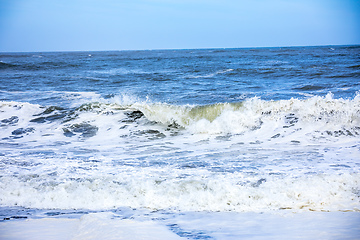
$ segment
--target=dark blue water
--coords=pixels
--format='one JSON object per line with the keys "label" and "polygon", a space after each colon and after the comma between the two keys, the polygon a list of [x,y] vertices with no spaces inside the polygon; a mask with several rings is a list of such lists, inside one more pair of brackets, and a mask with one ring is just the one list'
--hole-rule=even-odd
{"label": "dark blue water", "polygon": [[[179,104],[208,104],[222,102],[237,102],[247,98],[257,96],[267,100],[274,100],[296,98],[305,98],[311,95],[325,95],[331,91],[337,98],[351,98],[360,88],[359,84],[360,74],[360,46],[331,46],[326,47],[261,48],[246,49],[169,50],[139,51],[89,52],[23,53],[0,54],[1,93],[0,100],[29,100],[34,103],[48,103],[53,101],[45,96],[32,98],[33,94],[43,95],[43,93],[57,91],[94,92],[98,93],[105,97],[122,93],[130,93],[142,99],[149,98],[156,101]],[[14,92],[13,96],[7,93]]]}

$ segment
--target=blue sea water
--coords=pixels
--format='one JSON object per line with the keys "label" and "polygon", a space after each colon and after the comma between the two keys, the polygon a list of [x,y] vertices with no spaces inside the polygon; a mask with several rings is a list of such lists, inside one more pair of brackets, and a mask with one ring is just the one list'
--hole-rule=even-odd
{"label": "blue sea water", "polygon": [[[84,215],[101,212],[110,212],[122,219],[151,219],[160,223],[179,236],[194,239],[209,239],[223,236],[220,229],[210,230],[211,221],[196,228],[185,223],[181,218],[187,218],[186,222],[194,222],[200,215],[205,223],[217,213],[234,215],[230,218],[238,219],[241,213],[251,214],[258,213],[281,214],[285,212],[315,214],[321,212],[351,212],[355,214],[355,222],[360,220],[360,46],[324,46],[309,47],[130,51],[92,52],[0,53],[0,214],[5,221],[23,218]],[[236,240],[236,231],[228,227],[229,234]]]}

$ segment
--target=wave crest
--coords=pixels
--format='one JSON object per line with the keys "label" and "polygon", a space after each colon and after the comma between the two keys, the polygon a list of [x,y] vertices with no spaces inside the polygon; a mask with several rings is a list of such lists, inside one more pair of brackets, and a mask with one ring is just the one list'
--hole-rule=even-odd
{"label": "wave crest", "polygon": [[105,133],[110,129],[118,131],[122,135],[127,135],[136,130],[148,132],[153,129],[167,135],[166,130],[170,128],[195,134],[236,134],[255,133],[263,139],[275,138],[298,133],[302,136],[311,136],[318,135],[339,137],[340,136],[356,136],[360,134],[360,94],[356,95],[353,99],[335,99],[329,94],[323,97],[317,96],[306,99],[294,99],[274,101],[267,101],[256,97],[248,99],[242,102],[230,103],[220,103],[208,105],[175,105],[164,103],[153,103],[149,101],[140,101],[136,99],[127,97],[116,97],[109,99],[100,99],[96,102],[86,103],[74,108],[65,108],[53,106],[45,107],[28,103],[6,102],[0,102],[0,121],[2,126],[7,126],[5,135],[9,135],[17,128],[24,128],[31,127],[35,129],[53,127],[60,129],[73,129],[72,126],[91,126],[99,130],[90,135],[92,137],[98,134]]}
{"label": "wave crest", "polygon": [[175,123],[189,130],[194,133],[208,133],[212,134],[229,133],[239,134],[245,131],[254,130],[258,129],[266,125],[273,125],[273,127],[288,128],[296,125],[299,127],[317,127],[312,130],[317,130],[323,128],[327,130],[334,131],[341,129],[356,129],[360,127],[360,98],[358,94],[354,99],[335,99],[329,94],[323,98],[318,96],[303,100],[296,99],[273,101],[266,101],[256,97],[237,103],[220,103],[211,105],[197,106],[179,106],[159,103],[157,104],[142,104],[136,103],[130,106],[140,111],[150,120],[164,124],[170,124]]}

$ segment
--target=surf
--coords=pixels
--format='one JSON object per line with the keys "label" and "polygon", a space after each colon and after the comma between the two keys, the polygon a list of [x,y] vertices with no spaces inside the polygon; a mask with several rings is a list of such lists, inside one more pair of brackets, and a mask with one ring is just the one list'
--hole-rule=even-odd
{"label": "surf", "polygon": [[167,125],[176,124],[194,133],[225,134],[238,134],[259,129],[267,125],[285,129],[290,128],[312,128],[313,131],[341,131],[358,136],[360,127],[360,98],[358,94],[352,99],[335,99],[331,93],[323,97],[316,96],[306,99],[294,99],[274,101],[267,101],[256,97],[248,99],[242,102],[230,103],[220,103],[208,105],[196,106],[184,105],[186,106],[179,106],[160,103],[152,104],[143,104],[135,103],[130,107],[142,112],[147,119],[162,124]]}
{"label": "surf", "polygon": [[[330,137],[338,137],[342,136],[355,137],[360,134],[360,94],[351,99],[335,99],[331,93],[323,97],[316,96],[305,99],[273,100],[263,100],[256,97],[247,99],[241,102],[211,104],[207,105],[177,105],[165,103],[156,103],[149,101],[119,101],[119,98],[99,99],[95,102],[84,103],[77,107],[67,108],[60,106],[43,106],[29,103],[5,102],[0,102],[0,121],[3,128],[4,135],[10,135],[20,129],[41,129],[46,132],[50,126],[62,130],[64,135],[68,137],[74,136],[78,133],[88,137],[93,137],[102,132],[101,129],[105,126],[117,131],[121,128],[130,131],[140,127],[145,131],[154,130],[159,131],[166,135],[168,130],[191,134],[230,135],[245,134],[253,132],[262,133],[266,136],[274,138],[300,132],[303,136],[320,134]],[[24,131],[16,135],[32,133]]]}

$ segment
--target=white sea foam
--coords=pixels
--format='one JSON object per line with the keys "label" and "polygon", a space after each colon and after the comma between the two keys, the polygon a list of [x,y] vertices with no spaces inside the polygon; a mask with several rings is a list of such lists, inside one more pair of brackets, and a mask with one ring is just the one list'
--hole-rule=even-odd
{"label": "white sea foam", "polygon": [[30,175],[19,178],[11,177],[3,177],[0,184],[1,204],[11,206],[20,206],[32,208],[83,209],[92,209],[97,210],[112,209],[125,206],[133,208],[148,208],[153,210],[168,209],[187,211],[224,211],[249,212],[270,211],[282,209],[321,211],[360,211],[359,192],[360,175],[358,173],[335,175],[320,175],[297,177],[286,177],[280,178],[272,176],[266,176],[256,179],[238,173],[223,175],[195,176],[183,178],[168,174],[164,168],[162,176],[151,177],[157,171],[149,171],[119,172],[119,176],[96,176],[80,179],[55,179],[48,181],[45,176]]}
{"label": "white sea foam", "polygon": [[203,106],[181,106],[145,101],[126,95],[88,103],[75,108],[67,109],[48,107],[26,103],[0,102],[0,114],[2,142],[0,160],[2,175],[0,179],[0,205],[5,206],[20,206],[33,208],[84,209],[111,209],[123,206],[154,209],[173,209],[187,211],[272,211],[281,209],[327,211],[359,211],[359,125],[360,99],[359,95],[352,99],[335,99],[330,95],[302,100],[295,99],[276,101],[268,101],[252,98],[240,103],[226,103]]}

